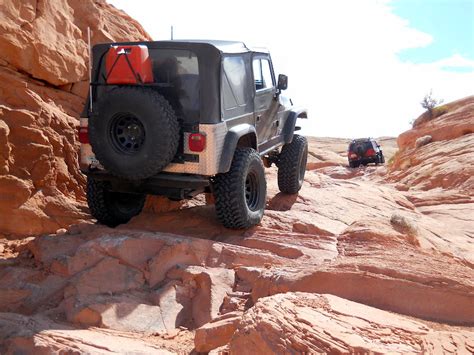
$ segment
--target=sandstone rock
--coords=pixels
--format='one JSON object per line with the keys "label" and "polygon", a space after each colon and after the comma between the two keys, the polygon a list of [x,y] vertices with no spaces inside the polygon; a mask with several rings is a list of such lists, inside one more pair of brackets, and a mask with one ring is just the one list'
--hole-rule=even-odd
{"label": "sandstone rock", "polygon": [[191,285],[178,282],[173,280],[169,282],[152,296],[154,304],[158,305],[161,311],[161,317],[166,330],[171,330],[182,326],[186,326],[190,327],[193,326],[192,313],[192,306],[193,298],[195,295],[195,289]]}
{"label": "sandstone rock", "polygon": [[415,353],[438,349],[445,342],[454,342],[453,348],[460,352],[470,352],[474,344],[474,332],[468,330],[447,332],[433,329],[420,322],[333,296],[302,293],[286,293],[260,299],[255,306],[245,313],[236,332],[230,341],[230,354],[241,354],[308,353]]}
{"label": "sandstone rock", "polygon": [[415,147],[418,148],[425,145],[430,143],[432,140],[432,136],[428,135],[426,135],[421,137],[420,137],[416,139],[415,143]]}
{"label": "sandstone rock", "polygon": [[[19,2],[8,0],[0,3],[0,26],[2,30],[0,36],[0,175],[7,175],[9,180],[0,180],[0,214],[11,216],[7,219],[0,219],[0,233],[20,236],[54,232],[59,229],[90,218],[86,212],[84,197],[84,176],[79,172],[77,158],[78,145],[76,134],[79,117],[87,90],[87,71],[88,51],[86,43],[87,26],[92,29],[92,43],[115,41],[150,39],[140,25],[125,14],[102,0],[71,1],[57,0],[42,2],[31,0]],[[11,186],[13,178],[21,180],[21,185]]]}
{"label": "sandstone rock", "polygon": [[66,304],[68,320],[74,323],[89,326],[98,326],[104,328],[116,330],[138,332],[153,332],[164,331],[168,330],[161,315],[167,311],[155,305],[147,304],[145,299],[132,296],[133,295],[123,295],[121,296],[102,296],[76,301],[74,305]]}
{"label": "sandstone rock", "polygon": [[401,134],[398,138],[397,142],[399,147],[402,151],[408,148],[413,148],[416,143],[416,139],[428,135],[432,136],[434,142],[445,140],[452,140],[468,134],[474,133],[474,112],[473,108],[474,102],[474,97],[470,96],[444,105],[443,106],[447,112],[441,116],[419,124],[415,124],[414,128]]}
{"label": "sandstone rock", "polygon": [[9,133],[10,135],[10,130],[7,124],[2,120],[0,120],[0,175],[7,174],[9,171],[9,165],[11,161],[10,156],[11,148],[8,139]]}
{"label": "sandstone rock", "polygon": [[[0,202],[4,205],[8,206],[13,209],[17,208],[27,201],[31,194],[33,187],[27,182],[16,177],[11,175],[4,175],[0,177]],[[3,223],[7,222],[5,220]]]}
{"label": "sandstone rock", "polygon": [[67,288],[67,296],[75,295],[80,296],[108,293],[121,292],[140,288],[144,283],[144,279],[142,273],[136,270],[120,264],[119,260],[113,258],[105,257],[94,266],[80,274],[76,281],[75,279],[73,284]]}
{"label": "sandstone rock", "polygon": [[398,182],[420,190],[427,190],[439,188],[448,189],[455,189],[468,195],[473,195],[474,187],[474,180],[472,177],[474,173],[473,165],[470,163],[474,155],[474,135],[470,134],[461,136],[452,140],[436,141],[415,150],[408,148],[399,155],[390,169],[387,180],[391,182]]}
{"label": "sandstone rock", "polygon": [[5,311],[14,312],[19,311],[29,313],[34,311],[48,303],[52,306],[56,305],[61,301],[62,297],[61,292],[66,285],[66,280],[59,276],[45,274],[39,271],[27,268],[11,267],[7,267],[0,271],[0,311]]}
{"label": "sandstone rock", "polygon": [[[15,196],[16,204],[0,201],[0,210],[3,215],[8,215],[12,218],[0,220],[0,231],[10,234],[23,235],[51,232],[68,225],[72,222],[87,218],[87,214],[82,211],[77,200],[83,201],[83,187],[84,177],[77,171],[77,148],[75,128],[76,122],[69,114],[75,114],[70,108],[74,104],[79,109],[80,101],[52,89],[30,83],[25,87],[27,79],[22,83],[13,73],[0,68],[1,82],[9,82],[9,89],[0,89],[0,118],[9,126],[10,132],[8,138],[10,151],[8,161],[15,163],[7,165],[10,176],[22,181],[22,185],[29,188],[11,188],[2,180],[0,187],[6,189],[2,197]],[[55,96],[59,98],[54,103],[46,96]],[[69,101],[62,105],[61,99]],[[44,211],[48,204],[48,211]]]}
{"label": "sandstone rock", "polygon": [[54,353],[71,353],[106,354],[121,354],[125,353],[142,354],[158,353],[163,354],[174,354],[165,349],[144,340],[132,333],[102,330],[98,332],[92,329],[77,329],[69,325],[55,322],[43,316],[29,317],[12,313],[0,313],[0,352],[7,354],[24,353],[44,355]]}
{"label": "sandstone rock", "polygon": [[226,314],[204,325],[196,330],[194,341],[195,343],[195,350],[199,352],[208,352],[219,347],[228,344],[240,323],[242,315],[240,312]]}
{"label": "sandstone rock", "polygon": [[178,267],[172,270],[168,273],[168,277],[173,279],[180,278],[186,284],[190,284],[195,285],[195,294],[192,300],[192,312],[194,323],[198,327],[208,322],[217,317],[221,306],[226,295],[232,291],[235,282],[234,271],[221,268],[205,268],[197,266],[189,266],[185,268]]}
{"label": "sandstone rock", "polygon": [[[473,114],[474,97],[469,97],[445,105],[448,112],[441,116],[420,124],[414,128],[400,135],[398,142],[400,152],[395,158],[386,178],[389,182],[401,183],[410,187],[410,193],[418,194],[420,190],[424,191],[437,189],[450,190],[456,190],[449,193],[463,194],[472,197],[474,189],[474,168],[472,162],[474,155],[474,118]],[[427,135],[432,136],[432,142],[427,146],[422,145],[415,149],[417,139],[421,139]]]}
{"label": "sandstone rock", "polygon": [[390,223],[393,225],[396,230],[402,233],[405,233],[413,237],[417,236],[419,232],[415,221],[414,220],[399,213],[393,213],[390,219]]}
{"label": "sandstone rock", "polygon": [[[294,269],[263,270],[252,288],[252,298],[254,302],[263,297],[279,293],[298,291],[316,293],[328,293],[371,306],[399,313],[436,321],[469,325],[473,325],[474,313],[471,306],[474,301],[473,290],[473,270],[455,261],[449,257],[424,253],[413,247],[395,247],[372,246],[369,250],[362,247],[363,243],[352,240],[341,240],[342,254],[347,255],[338,262],[319,267],[315,270],[302,269],[298,271]],[[450,286],[447,290],[444,286],[447,282]]]}
{"label": "sandstone rock", "polygon": [[18,3],[14,1],[6,1],[1,5],[2,35],[0,39],[0,47],[4,60],[20,70],[56,86],[78,82],[85,79],[87,74],[87,40],[86,36],[87,26],[91,27],[93,35],[92,39],[93,43],[114,41],[135,40],[149,38],[140,25],[122,12],[117,10],[103,1],[96,1],[68,2],[64,0],[57,0],[45,2],[30,1]]}

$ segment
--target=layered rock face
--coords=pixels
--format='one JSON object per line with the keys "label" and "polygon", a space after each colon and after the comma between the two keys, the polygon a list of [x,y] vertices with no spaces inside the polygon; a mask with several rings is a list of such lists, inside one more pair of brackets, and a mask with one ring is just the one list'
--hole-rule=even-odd
{"label": "layered rock face", "polygon": [[92,29],[92,43],[111,41],[150,39],[138,23],[122,12],[100,0],[73,1],[61,0],[44,1],[30,0],[23,1],[5,0],[0,3],[0,214],[0,235],[34,235],[46,232],[52,232],[78,221],[88,219],[87,210],[84,203],[84,178],[78,171],[77,157],[78,145],[76,137],[78,121],[87,92],[87,64],[88,60],[87,27]]}
{"label": "layered rock face", "polygon": [[400,151],[395,158],[392,166],[390,180],[425,191],[438,189],[455,191],[472,197],[474,193],[474,144],[474,95],[442,106],[444,114],[430,120],[425,119],[426,114],[415,120],[415,128],[402,134],[397,138]]}

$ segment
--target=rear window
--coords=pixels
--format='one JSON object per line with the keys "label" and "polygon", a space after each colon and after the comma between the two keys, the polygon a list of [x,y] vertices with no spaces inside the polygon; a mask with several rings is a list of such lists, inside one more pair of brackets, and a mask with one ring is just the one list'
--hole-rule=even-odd
{"label": "rear window", "polygon": [[148,49],[152,59],[153,71],[155,83],[166,84],[157,89],[170,101],[178,116],[183,116],[188,121],[199,121],[200,97],[199,72],[198,58],[192,51],[177,49]]}
{"label": "rear window", "polygon": [[349,147],[349,151],[355,152],[360,151],[366,151],[369,149],[373,148],[372,145],[373,144],[369,141],[362,141],[358,142],[352,142]]}

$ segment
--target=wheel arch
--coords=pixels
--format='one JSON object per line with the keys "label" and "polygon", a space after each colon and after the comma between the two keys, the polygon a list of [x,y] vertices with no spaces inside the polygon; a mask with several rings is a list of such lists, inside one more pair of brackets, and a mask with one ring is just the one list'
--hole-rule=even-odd
{"label": "wheel arch", "polygon": [[282,133],[284,136],[284,140],[285,144],[288,144],[292,142],[296,124],[297,118],[302,118],[307,119],[308,117],[308,110],[305,108],[300,107],[296,108],[296,107],[291,109],[287,118],[285,124],[283,128]]}
{"label": "wheel arch", "polygon": [[238,147],[249,147],[257,150],[258,141],[255,127],[249,124],[245,123],[230,128],[226,135],[224,142],[224,148],[221,157],[219,167],[219,173],[225,173],[230,169],[235,150]]}

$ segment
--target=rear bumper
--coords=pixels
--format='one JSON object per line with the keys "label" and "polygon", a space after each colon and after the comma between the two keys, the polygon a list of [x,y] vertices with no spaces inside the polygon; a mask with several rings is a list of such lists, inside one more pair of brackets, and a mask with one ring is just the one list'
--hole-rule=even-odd
{"label": "rear bumper", "polygon": [[205,191],[210,185],[209,177],[199,175],[177,174],[163,172],[149,178],[135,181],[122,179],[100,170],[86,172],[86,175],[91,178],[108,182],[112,191],[149,194],[154,195],[166,196],[175,199],[189,199],[200,193]]}
{"label": "rear bumper", "polygon": [[[214,124],[199,124],[199,132],[206,136],[206,148],[201,152],[194,152],[190,150],[188,144],[189,132],[184,132],[183,143],[183,153],[197,156],[197,162],[172,163],[168,164],[163,170],[163,172],[182,174],[192,174],[209,176],[213,176],[220,172],[219,168],[224,147],[225,139],[227,132],[227,127],[225,122]],[[93,152],[90,144],[81,144],[79,164],[82,172],[87,174],[89,170],[103,169]],[[87,118],[81,118],[81,127],[88,127],[88,122]]]}
{"label": "rear bumper", "polygon": [[369,163],[377,163],[377,156],[372,156],[374,157],[367,157],[355,159],[348,159],[350,163],[366,164]]}

